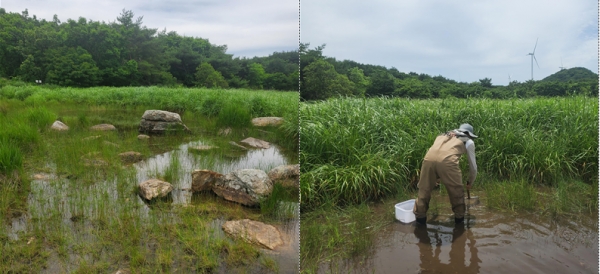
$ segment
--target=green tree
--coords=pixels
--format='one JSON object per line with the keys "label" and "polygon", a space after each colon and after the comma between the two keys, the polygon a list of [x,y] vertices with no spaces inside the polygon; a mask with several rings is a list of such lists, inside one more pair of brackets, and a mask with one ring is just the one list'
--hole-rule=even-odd
{"label": "green tree", "polygon": [[265,79],[264,84],[264,88],[266,89],[281,90],[296,90],[298,89],[297,82],[297,77],[296,80],[296,84],[295,84],[291,81],[292,79],[281,72],[277,72],[272,74],[267,74],[267,76]]}
{"label": "green tree", "polygon": [[253,63],[249,65],[249,69],[248,77],[247,79],[250,87],[253,88],[258,89],[262,89],[263,87],[263,83],[267,77],[267,76],[261,64],[257,63]]}
{"label": "green tree", "polygon": [[355,88],[353,91],[354,96],[364,97],[366,92],[367,88],[370,84],[369,78],[364,75],[363,70],[357,67],[353,67],[348,70],[347,75],[348,79],[353,83]]}
{"label": "green tree", "polygon": [[33,82],[36,80],[40,80],[42,79],[41,75],[41,71],[39,67],[36,66],[33,55],[28,55],[25,61],[20,66],[18,74],[20,78],[24,81],[29,82]]}
{"label": "green tree", "polygon": [[380,96],[384,95],[388,96],[393,94],[396,88],[395,79],[391,74],[384,70],[379,70],[373,74],[370,78],[372,83],[367,87],[366,92],[367,96]]}
{"label": "green tree", "polygon": [[304,80],[300,94],[302,99],[307,100],[320,100],[335,96],[351,96],[354,88],[353,84],[345,75],[341,75],[336,72],[334,66],[321,58],[308,65],[304,70]]}
{"label": "green tree", "polygon": [[197,86],[201,86],[209,88],[227,88],[228,85],[221,73],[215,70],[210,64],[205,62],[199,65],[196,71],[195,76]]}
{"label": "green tree", "polygon": [[49,50],[46,55],[46,59],[48,60],[47,68],[46,81],[48,83],[65,86],[88,87],[96,85],[100,79],[99,71],[91,55],[84,49],[80,47],[75,48],[63,47]]}
{"label": "green tree", "polygon": [[397,83],[396,88],[394,92],[395,95],[400,97],[419,98],[433,98],[432,93],[427,84],[423,81],[421,81],[416,78],[411,77],[403,80],[399,80]]}
{"label": "green tree", "polygon": [[480,79],[479,81],[482,87],[487,88],[491,88],[492,86],[492,79],[490,78],[483,78],[485,79]]}

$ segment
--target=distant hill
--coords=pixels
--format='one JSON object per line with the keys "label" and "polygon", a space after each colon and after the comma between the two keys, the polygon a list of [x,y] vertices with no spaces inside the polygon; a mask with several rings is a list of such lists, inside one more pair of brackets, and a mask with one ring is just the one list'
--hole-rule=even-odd
{"label": "distant hill", "polygon": [[567,82],[571,80],[575,81],[598,80],[598,74],[595,73],[586,68],[580,67],[573,67],[575,68],[565,69],[561,70],[545,78],[540,81],[550,81]]}

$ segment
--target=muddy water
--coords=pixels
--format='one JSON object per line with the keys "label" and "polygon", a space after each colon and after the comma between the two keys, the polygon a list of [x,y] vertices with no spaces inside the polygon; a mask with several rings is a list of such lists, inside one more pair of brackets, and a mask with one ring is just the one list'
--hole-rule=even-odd
{"label": "muddy water", "polygon": [[[470,206],[470,214],[466,219],[466,225],[456,226],[451,212],[441,212],[435,217],[429,216],[428,224],[424,227],[393,221],[378,233],[375,246],[366,254],[350,260],[322,266],[319,272],[324,273],[336,272],[355,273],[598,273],[598,217],[587,215],[555,217],[543,217],[533,214],[502,213],[488,210],[482,205]],[[393,214],[392,210],[382,210],[388,214]]]}
{"label": "muddy water", "polygon": [[[16,240],[21,232],[37,229],[58,229],[78,243],[93,242],[98,240],[89,221],[101,216],[111,216],[119,212],[127,212],[143,219],[159,218],[170,222],[179,218],[170,213],[165,216],[152,216],[150,207],[137,195],[130,193],[133,185],[148,179],[163,175],[170,169],[172,176],[171,182],[174,188],[172,195],[174,205],[193,205],[202,201],[192,199],[191,186],[191,172],[195,169],[208,169],[225,174],[234,170],[247,168],[260,169],[267,171],[276,166],[288,164],[288,159],[275,144],[268,149],[253,149],[246,151],[238,151],[230,149],[222,149],[215,152],[196,152],[188,151],[189,147],[204,144],[201,140],[180,145],[177,149],[151,157],[141,162],[134,164],[126,183],[116,181],[100,181],[91,185],[81,186],[78,182],[48,174],[43,174],[31,182],[31,192],[27,199],[29,212],[13,219],[7,229],[9,238]],[[263,253],[272,258],[278,263],[280,273],[298,273],[299,235],[299,203],[285,202],[288,213],[273,224],[282,234],[284,245],[273,251],[260,249]],[[81,254],[69,254],[63,260],[54,255],[50,256],[45,273],[69,272],[75,269],[82,259]],[[256,213],[256,209],[251,209],[223,200],[219,202],[222,207],[239,207],[239,210]],[[218,219],[212,222],[218,237],[225,237],[221,227],[224,219]],[[55,220],[53,224],[34,220],[38,219],[49,219]],[[227,268],[217,270],[221,273],[228,273]]]}

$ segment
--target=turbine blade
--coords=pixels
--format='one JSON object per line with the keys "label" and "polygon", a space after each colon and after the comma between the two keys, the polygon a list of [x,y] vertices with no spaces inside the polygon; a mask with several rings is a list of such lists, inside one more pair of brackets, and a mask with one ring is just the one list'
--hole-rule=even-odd
{"label": "turbine blade", "polygon": [[540,38],[536,38],[536,43],[534,47],[533,54],[535,53],[535,48],[536,50],[538,39]]}
{"label": "turbine blade", "polygon": [[540,68],[536,58],[535,57],[535,55],[533,55],[534,60],[535,60],[536,64],[538,67],[539,68]]}

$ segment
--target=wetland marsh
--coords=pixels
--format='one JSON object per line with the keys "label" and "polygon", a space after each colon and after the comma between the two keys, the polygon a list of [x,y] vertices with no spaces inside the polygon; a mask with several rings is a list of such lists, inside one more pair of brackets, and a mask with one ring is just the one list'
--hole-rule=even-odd
{"label": "wetland marsh", "polygon": [[[275,185],[273,194],[260,203],[275,204],[269,207],[248,207],[225,200],[211,193],[191,193],[191,172],[195,169],[206,169],[222,173],[248,168],[268,171],[276,166],[299,163],[293,127],[294,113],[281,111],[297,101],[297,95],[290,93],[212,90],[171,90],[147,88],[131,89],[96,89],[37,90],[22,100],[3,98],[0,102],[2,131],[0,137],[3,144],[3,159],[13,159],[3,163],[0,237],[3,243],[0,250],[1,272],[70,273],[96,272],[113,273],[118,271],[168,273],[297,273],[299,245],[299,206],[297,189]],[[269,250],[226,235],[221,227],[225,221],[250,218],[274,226],[280,233],[285,245]],[[190,132],[152,136],[148,139],[138,139],[138,126],[144,110],[161,108],[179,112]],[[138,196],[138,183],[150,178],[159,178],[173,184],[173,191],[164,199],[147,201]],[[249,118],[258,114],[283,116],[286,121],[281,127],[254,127],[248,122],[219,113],[220,109]],[[272,143],[269,149],[242,149],[228,142],[238,142],[249,135]],[[127,151],[138,151],[144,159],[134,163],[123,162],[119,154]],[[71,127],[68,131],[53,131],[48,128],[56,118]],[[92,131],[90,126],[108,122],[117,128],[113,131]],[[201,145],[212,145],[214,150],[197,152],[188,148]],[[139,100],[123,97],[138,92]],[[220,130],[227,128],[228,134],[219,134]]]}

